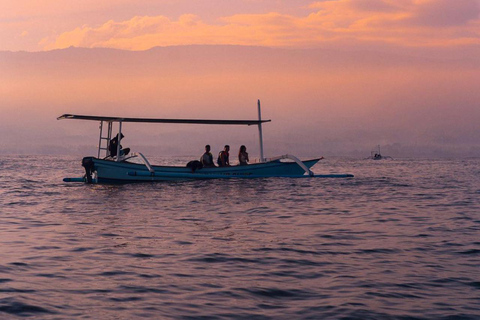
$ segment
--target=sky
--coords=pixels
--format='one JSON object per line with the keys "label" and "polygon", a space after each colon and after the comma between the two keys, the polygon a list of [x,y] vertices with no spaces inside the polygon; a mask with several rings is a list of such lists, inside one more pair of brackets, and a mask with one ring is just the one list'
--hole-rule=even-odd
{"label": "sky", "polygon": [[[330,0],[326,1],[230,0],[193,1],[179,0],[136,1],[128,0],[102,1],[0,0],[0,112],[0,147],[11,153],[39,153],[86,152],[93,144],[83,143],[82,131],[90,125],[59,122],[53,119],[63,113],[88,113],[160,117],[234,118],[256,118],[256,99],[262,100],[264,114],[274,121],[265,130],[265,140],[271,144],[267,151],[278,153],[283,147],[304,154],[369,156],[370,150],[380,143],[393,156],[480,156],[479,108],[480,58],[480,0]],[[204,128],[199,135],[188,129],[137,129],[143,138],[130,137],[130,142],[146,147],[158,154],[163,152],[156,144],[160,135],[168,135],[168,151],[188,154],[198,144],[208,143],[208,134],[220,146],[216,128]],[[254,145],[256,134],[241,130]],[[236,134],[227,139],[242,143]],[[77,149],[68,148],[69,143],[80,145]]]}
{"label": "sky", "polygon": [[292,1],[264,0],[212,0],[198,1],[176,0],[135,1],[129,0],[82,1],[66,0],[61,1],[47,0],[1,0],[0,10],[0,50],[25,51],[38,51],[72,47],[102,47],[132,50],[144,50],[156,46],[200,44],[216,44],[303,47],[315,47],[322,43],[353,39],[368,42],[381,42],[407,46],[449,46],[472,45],[480,43],[480,5],[478,0],[338,0],[320,1],[296,0]]}

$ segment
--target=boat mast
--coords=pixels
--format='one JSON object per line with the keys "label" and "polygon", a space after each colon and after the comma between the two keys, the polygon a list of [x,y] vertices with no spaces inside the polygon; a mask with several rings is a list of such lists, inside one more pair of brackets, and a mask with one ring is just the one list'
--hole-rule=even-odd
{"label": "boat mast", "polygon": [[264,162],[265,160],[264,158],[263,143],[262,125],[261,118],[261,108],[260,101],[258,98],[258,118],[259,122],[258,126],[259,132],[259,137],[260,155],[260,162]]}

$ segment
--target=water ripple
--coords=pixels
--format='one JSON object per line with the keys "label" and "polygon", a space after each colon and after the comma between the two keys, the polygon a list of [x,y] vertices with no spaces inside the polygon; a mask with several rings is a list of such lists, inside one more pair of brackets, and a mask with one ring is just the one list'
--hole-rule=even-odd
{"label": "water ripple", "polygon": [[55,312],[42,307],[24,303],[8,298],[0,299],[0,312],[2,312],[18,316],[33,316],[39,314],[55,314]]}

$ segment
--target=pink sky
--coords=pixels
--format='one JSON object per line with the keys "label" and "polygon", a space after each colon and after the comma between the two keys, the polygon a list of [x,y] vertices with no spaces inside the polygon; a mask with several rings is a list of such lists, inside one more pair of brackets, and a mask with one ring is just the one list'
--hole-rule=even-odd
{"label": "pink sky", "polygon": [[196,1],[178,0],[145,1],[117,0],[96,1],[92,0],[77,1],[69,0],[60,1],[48,0],[3,0],[0,9],[0,50],[12,50],[38,51],[70,47],[103,47],[133,50],[143,50],[158,46],[201,44],[218,44],[305,47],[314,47],[322,44],[353,40],[365,42],[379,42],[405,46],[452,46],[480,44],[480,0],[333,0],[329,1],[225,0]]}

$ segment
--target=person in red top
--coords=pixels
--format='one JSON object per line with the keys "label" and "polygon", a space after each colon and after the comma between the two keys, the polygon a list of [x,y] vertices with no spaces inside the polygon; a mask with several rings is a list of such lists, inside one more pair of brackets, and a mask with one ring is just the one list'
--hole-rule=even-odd
{"label": "person in red top", "polygon": [[218,166],[221,167],[230,166],[229,159],[229,152],[230,148],[229,145],[225,145],[224,150],[220,152],[217,160]]}

